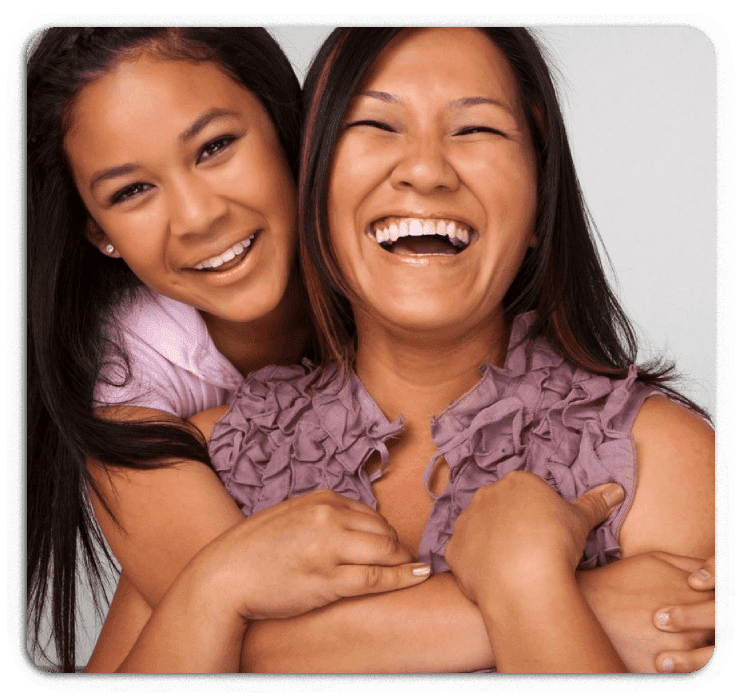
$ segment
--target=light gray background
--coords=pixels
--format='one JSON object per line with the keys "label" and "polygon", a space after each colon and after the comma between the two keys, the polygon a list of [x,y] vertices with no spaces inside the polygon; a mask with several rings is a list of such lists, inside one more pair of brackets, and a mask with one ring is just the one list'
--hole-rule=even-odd
{"label": "light gray background", "polygon": [[[542,27],[538,32],[561,75],[559,84],[575,160],[588,205],[616,272],[616,288],[629,315],[635,323],[643,344],[642,359],[660,351],[674,358],[686,379],[682,390],[714,415],[715,411],[715,316],[716,188],[715,177],[716,71],[713,44],[694,28],[665,26],[569,27]],[[332,28],[325,26],[275,26],[270,29],[283,46],[302,81],[312,55]],[[85,621],[88,631],[81,640],[79,664],[86,661],[100,627],[88,610]]]}

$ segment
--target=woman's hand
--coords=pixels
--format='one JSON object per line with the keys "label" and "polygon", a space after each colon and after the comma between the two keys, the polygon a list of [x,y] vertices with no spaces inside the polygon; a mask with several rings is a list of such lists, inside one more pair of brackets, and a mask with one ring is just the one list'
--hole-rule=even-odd
{"label": "woman's hand", "polygon": [[477,604],[489,589],[496,593],[501,584],[507,584],[519,588],[536,575],[548,578],[554,571],[567,572],[572,576],[582,555],[588,533],[608,516],[612,510],[623,498],[623,489],[616,484],[605,484],[591,490],[571,504],[563,499],[541,478],[527,472],[511,472],[502,479],[477,491],[470,504],[458,518],[453,535],[446,551],[446,559],[465,595]]}
{"label": "woman's hand", "polygon": [[694,607],[711,599],[711,593],[692,590],[687,584],[688,574],[698,568],[701,560],[658,552],[635,555],[596,569],[577,572],[580,589],[626,665],[633,672],[651,673],[656,671],[656,659],[664,652],[673,656],[695,655],[694,651],[706,646],[710,640],[708,630],[690,630],[674,633],[663,631],[653,623],[654,613],[670,599],[680,606]]}
{"label": "woman's hand", "polygon": [[292,617],[343,598],[404,588],[421,583],[430,573],[430,566],[412,562],[412,557],[401,548],[394,530],[376,511],[361,503],[328,491],[319,491],[277,504],[242,521],[217,538],[198,555],[193,563],[202,570],[204,579],[231,598],[237,612],[246,620],[272,619]]}
{"label": "woman's hand", "polygon": [[[693,632],[703,640],[703,645],[696,648],[670,650],[666,649],[655,658],[655,665],[658,672],[692,672],[704,667],[710,659],[714,651],[715,609],[715,600],[711,598],[702,601],[666,606],[656,611],[653,617],[654,625],[660,630],[672,633],[684,633]],[[688,585],[696,591],[707,592],[713,591],[715,587],[715,557],[712,556],[688,576]]]}
{"label": "woman's hand", "polygon": [[626,671],[624,665],[578,589],[574,571],[581,557],[588,532],[605,519],[623,498],[623,489],[615,484],[605,484],[590,491],[572,503],[565,502],[543,479],[529,473],[513,472],[497,482],[479,490],[458,519],[446,553],[446,558],[463,591],[480,609],[492,647],[497,669],[502,672],[553,673],[582,672],[601,673]]}
{"label": "woman's hand", "polygon": [[234,525],[201,550],[177,577],[157,606],[128,656],[117,669],[123,672],[237,672],[239,668],[243,638],[249,621],[294,616],[343,598],[410,587],[425,580],[430,572],[429,566],[411,563],[411,556],[401,549],[394,530],[371,508],[328,491],[321,491],[280,503]]}

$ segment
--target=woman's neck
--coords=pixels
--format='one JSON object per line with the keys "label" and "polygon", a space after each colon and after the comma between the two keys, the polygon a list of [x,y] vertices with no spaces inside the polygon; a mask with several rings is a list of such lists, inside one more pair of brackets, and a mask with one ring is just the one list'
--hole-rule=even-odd
{"label": "woman's neck", "polygon": [[297,272],[293,272],[286,292],[276,308],[264,317],[249,322],[234,322],[212,317],[204,317],[208,330],[217,349],[244,375],[271,364],[284,365],[294,364],[301,359],[307,348],[312,332],[307,298]]}
{"label": "woman's neck", "polygon": [[482,378],[479,369],[483,364],[503,365],[507,352],[510,328],[502,315],[483,326],[457,335],[445,332],[429,335],[413,333],[406,337],[387,332],[376,324],[358,318],[358,346],[355,367],[359,379],[387,417],[392,419],[401,414],[405,416],[406,424],[428,425],[431,416],[438,415],[475,385]]}

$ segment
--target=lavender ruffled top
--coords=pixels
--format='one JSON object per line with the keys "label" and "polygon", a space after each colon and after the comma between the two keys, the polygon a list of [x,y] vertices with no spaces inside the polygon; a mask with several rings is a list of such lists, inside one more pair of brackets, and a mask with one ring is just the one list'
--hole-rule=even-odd
{"label": "lavender ruffled top", "polygon": [[[418,559],[430,563],[436,573],[449,570],[443,556],[457,517],[469,503],[475,491],[514,470],[525,470],[541,476],[569,501],[605,481],[619,482],[627,494],[621,506],[589,536],[581,566],[587,569],[620,557],[618,532],[634,497],[636,467],[631,427],[644,400],[659,391],[636,382],[637,370],[632,365],[626,378],[614,380],[571,367],[544,342],[521,343],[533,318],[525,313],[514,320],[505,367],[482,366],[482,378],[475,387],[431,421],[432,438],[438,449],[424,475],[426,487],[435,461],[442,456],[451,471],[448,485],[435,499],[421,541]],[[388,464],[387,441],[402,431],[403,416],[389,422],[353,372],[343,377],[337,368],[270,367],[247,377],[227,414],[214,426],[209,448],[214,468],[246,517],[283,500],[327,488],[376,508],[371,486]],[[369,476],[363,467],[374,451],[381,454],[381,469]]]}

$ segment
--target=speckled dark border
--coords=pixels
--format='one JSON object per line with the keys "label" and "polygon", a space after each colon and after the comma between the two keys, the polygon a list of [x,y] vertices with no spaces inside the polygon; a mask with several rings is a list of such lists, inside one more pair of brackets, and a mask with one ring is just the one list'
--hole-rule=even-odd
{"label": "speckled dark border", "polygon": [[[731,46],[722,29],[706,15],[198,15],[115,15],[41,15],[25,24],[17,34],[10,51],[8,82],[8,469],[8,637],[14,661],[23,674],[36,685],[51,690],[73,692],[221,692],[330,692],[567,692],[686,691],[707,684],[723,670],[731,654],[734,619],[734,488],[731,459],[734,443],[733,362],[729,347],[734,334],[733,304],[734,270],[729,266],[734,254],[731,167],[735,128],[730,119],[734,95],[734,74]],[[25,309],[22,287],[18,284],[26,258],[20,242],[25,218],[21,198],[22,78],[25,53],[34,34],[48,26],[122,23],[174,25],[203,24],[240,24],[332,26],[339,24],[368,24],[443,25],[510,24],[540,27],[569,25],[590,26],[687,26],[703,32],[713,44],[716,57],[716,190],[717,194],[716,217],[716,326],[717,542],[718,601],[717,610],[718,645],[713,659],[704,670],[684,676],[524,676],[460,674],[413,675],[320,675],[224,676],[170,675],[121,677],[50,674],[39,670],[26,653],[25,616],[22,612],[24,583],[20,565],[23,541],[21,492],[24,424],[21,412],[25,392],[22,362]]]}

